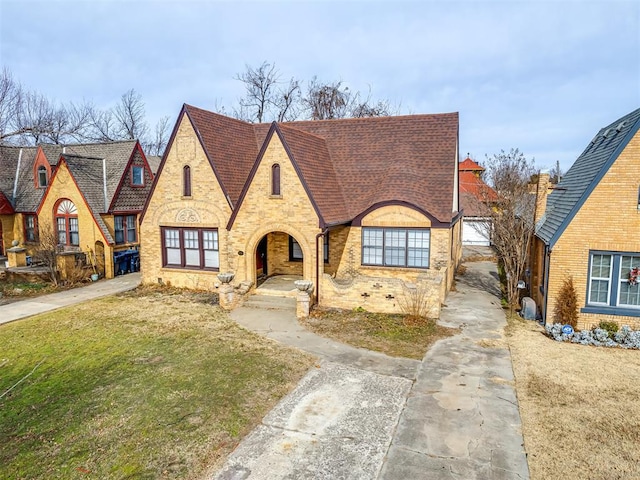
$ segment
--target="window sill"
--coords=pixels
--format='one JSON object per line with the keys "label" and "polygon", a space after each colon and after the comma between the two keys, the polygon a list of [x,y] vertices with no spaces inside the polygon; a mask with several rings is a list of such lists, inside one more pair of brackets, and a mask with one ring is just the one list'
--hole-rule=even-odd
{"label": "window sill", "polygon": [[170,271],[177,271],[190,272],[210,274],[216,274],[220,272],[219,268],[202,268],[204,269],[197,268],[193,268],[178,266],[167,265],[163,265],[161,270]]}
{"label": "window sill", "polygon": [[606,315],[621,316],[636,317],[640,317],[640,308],[619,307],[603,306],[584,306],[580,311],[581,313],[594,314]]}
{"label": "window sill", "polygon": [[280,193],[280,195],[269,195],[269,198],[272,199],[283,199],[283,197]]}
{"label": "window sill", "polygon": [[361,264],[361,267],[365,269],[385,269],[399,271],[399,270],[412,271],[422,271],[427,270],[431,267],[418,267],[396,266],[379,265],[371,264]]}

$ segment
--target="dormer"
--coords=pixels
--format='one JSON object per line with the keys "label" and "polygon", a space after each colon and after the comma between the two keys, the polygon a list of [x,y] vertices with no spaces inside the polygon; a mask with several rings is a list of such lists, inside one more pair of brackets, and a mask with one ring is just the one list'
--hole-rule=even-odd
{"label": "dormer", "polygon": [[33,172],[34,184],[35,188],[46,188],[48,184],[51,177],[51,167],[41,147],[38,147],[34,161],[33,168]]}

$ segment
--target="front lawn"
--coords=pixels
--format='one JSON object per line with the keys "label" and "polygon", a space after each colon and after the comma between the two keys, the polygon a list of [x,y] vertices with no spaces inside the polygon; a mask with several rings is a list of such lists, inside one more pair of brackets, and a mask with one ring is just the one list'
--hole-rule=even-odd
{"label": "front lawn", "polygon": [[411,358],[421,360],[430,346],[438,340],[459,333],[460,330],[437,325],[435,319],[415,318],[406,315],[394,314],[375,313],[364,311],[355,311],[328,309],[315,309],[308,319],[301,321],[305,326],[315,333],[355,346],[381,352],[391,356]]}
{"label": "front lawn", "polygon": [[542,329],[533,321],[509,320],[506,339],[511,351],[525,444],[532,480],[559,478],[566,480],[597,479],[640,479],[639,447],[640,443],[640,353],[636,350],[597,347],[557,342],[545,336]]}
{"label": "front lawn", "polygon": [[282,397],[294,387],[312,363],[312,359],[301,352],[283,347],[238,328],[218,306],[210,304],[213,297],[171,290],[142,289],[136,292],[94,301],[0,327],[0,477],[20,479],[83,478],[198,478],[217,465]]}

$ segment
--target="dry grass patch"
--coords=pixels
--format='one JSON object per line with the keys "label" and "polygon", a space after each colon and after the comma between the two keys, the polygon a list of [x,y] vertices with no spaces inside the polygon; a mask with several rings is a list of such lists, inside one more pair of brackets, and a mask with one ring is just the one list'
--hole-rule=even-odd
{"label": "dry grass patch", "polygon": [[318,334],[358,347],[381,352],[391,356],[419,359],[423,358],[430,345],[442,338],[457,334],[460,330],[437,325],[435,319],[418,318],[405,315],[329,309],[317,309],[312,312],[310,317],[302,322],[307,328]]}
{"label": "dry grass patch", "polygon": [[287,392],[291,390],[312,364],[312,359],[299,351],[287,348],[238,328],[216,304],[214,295],[173,289],[144,288],[138,291],[82,304],[0,327],[0,396],[42,362],[35,371],[0,400],[0,462],[3,478],[49,479],[54,478],[200,478],[214,466],[218,466],[235,446]]}
{"label": "dry grass patch", "polygon": [[638,450],[640,443],[640,398],[637,391],[640,381],[640,356],[637,351],[611,348],[600,348],[557,342],[544,336],[542,328],[533,322],[518,321],[511,319],[507,339],[510,345],[525,442],[532,479],[640,479],[640,464],[638,460]]}

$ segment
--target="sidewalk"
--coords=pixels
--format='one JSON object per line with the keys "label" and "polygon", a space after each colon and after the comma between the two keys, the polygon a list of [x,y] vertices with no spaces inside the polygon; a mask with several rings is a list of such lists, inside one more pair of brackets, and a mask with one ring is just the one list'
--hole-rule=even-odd
{"label": "sidewalk", "polygon": [[0,306],[0,324],[6,323],[89,300],[131,290],[138,286],[141,278],[140,272],[119,276],[113,279],[99,281],[86,286],[32,298]]}
{"label": "sidewalk", "polygon": [[450,293],[439,323],[454,327],[463,326],[462,334],[436,342],[415,371],[413,363],[400,366],[397,359],[378,354],[374,362],[362,361],[371,358],[355,349],[305,331],[296,321],[294,311],[238,309],[231,314],[238,323],[263,335],[313,353],[322,359],[318,367],[309,372],[294,391],[282,400],[240,444],[214,478],[218,480],[245,479],[309,479],[336,478],[364,480],[444,479],[529,479],[509,350],[503,347],[484,347],[479,340],[498,340],[506,321],[499,302],[496,266],[491,262],[467,263],[467,273],[459,279],[456,292]]}

